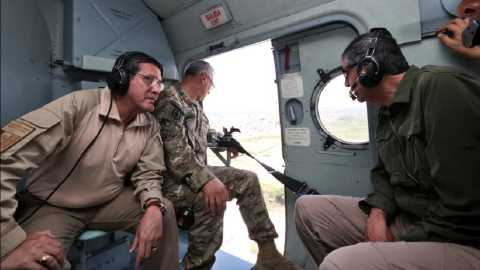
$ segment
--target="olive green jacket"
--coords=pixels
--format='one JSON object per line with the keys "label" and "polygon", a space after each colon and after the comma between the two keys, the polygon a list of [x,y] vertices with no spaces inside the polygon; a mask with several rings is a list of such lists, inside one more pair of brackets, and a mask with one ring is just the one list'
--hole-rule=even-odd
{"label": "olive green jacket", "polygon": [[[411,65],[398,87],[390,107],[381,107],[376,132],[376,138],[379,160],[377,166],[371,170],[371,180],[375,191],[358,205],[368,215],[371,206],[382,209],[390,220],[400,211],[407,212],[415,223],[413,228],[399,239],[406,241],[421,241],[450,242],[472,246],[480,247],[480,81],[454,68],[427,66],[421,69]],[[416,184],[408,175],[402,164],[400,148],[403,153],[405,167],[421,184]],[[398,138],[399,144],[395,143],[395,134]]]}

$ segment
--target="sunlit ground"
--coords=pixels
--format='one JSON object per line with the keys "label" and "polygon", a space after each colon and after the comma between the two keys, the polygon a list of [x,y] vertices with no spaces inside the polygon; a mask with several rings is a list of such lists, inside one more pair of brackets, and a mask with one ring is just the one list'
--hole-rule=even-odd
{"label": "sunlit ground", "polygon": [[[223,127],[229,128],[233,125],[243,132],[234,135],[244,147],[248,151],[263,162],[283,172],[283,162],[281,150],[281,132],[279,123],[277,87],[275,83],[275,68],[272,51],[272,46],[270,41],[263,42],[206,59],[215,69],[215,75],[213,79],[216,86],[204,100],[203,105],[210,122],[211,127],[221,131]],[[254,171],[259,177],[270,217],[280,237],[275,240],[278,248],[283,254],[285,238],[285,206],[276,202],[269,201],[269,197],[284,196],[283,186],[252,159],[246,156],[242,156],[232,161],[231,167]],[[258,251],[257,244],[249,239],[247,230],[236,204],[236,200],[228,203],[224,221],[224,240],[221,249],[240,258],[255,264]],[[208,165],[224,166],[221,161],[209,150]],[[264,113],[257,113],[252,111],[260,111]]]}
{"label": "sunlit ground", "polygon": [[[241,156],[231,161],[231,166],[236,168],[254,171],[259,177],[270,217],[279,235],[275,242],[279,251],[283,254],[285,239],[285,209],[284,205],[277,202],[271,202],[273,198],[269,201],[269,197],[276,197],[274,193],[279,191],[283,192],[283,185],[279,182],[252,159],[246,156]],[[224,220],[224,240],[221,249],[222,250],[254,264],[256,261],[258,250],[256,242],[249,239],[248,232],[241,216],[235,199],[227,204],[227,208]],[[270,137],[241,141],[242,146],[263,162],[279,171],[283,172],[283,163],[281,151],[281,141],[280,136],[276,137]],[[213,152],[209,151],[208,160],[209,165],[222,166],[223,164],[215,155]]]}

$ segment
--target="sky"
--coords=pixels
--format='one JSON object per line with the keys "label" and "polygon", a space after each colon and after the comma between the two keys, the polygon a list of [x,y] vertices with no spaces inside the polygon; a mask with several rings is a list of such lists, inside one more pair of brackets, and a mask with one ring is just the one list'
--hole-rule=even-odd
{"label": "sky", "polygon": [[206,113],[219,111],[228,112],[260,111],[273,112],[278,112],[278,104],[277,87],[275,83],[275,68],[271,42],[268,40],[263,42],[244,47],[236,50],[211,57],[204,60],[210,63],[215,70],[215,74],[213,80],[215,87],[205,99],[203,103]]}
{"label": "sky", "polygon": [[354,101],[350,98],[349,93],[350,88],[344,86],[345,80],[343,75],[339,75],[327,84],[322,91],[321,98],[319,103],[319,107],[323,110],[335,110],[339,111],[358,110],[365,110],[366,115],[366,103],[359,103],[358,101]]}
{"label": "sky", "polygon": [[[210,63],[215,71],[213,80],[215,87],[205,99],[203,103],[206,113],[223,112],[241,112],[252,111],[259,112],[261,111],[278,113],[278,99],[274,61],[271,41],[267,40],[259,43],[211,57],[204,60]],[[344,79],[341,75],[328,84],[326,89],[323,90],[320,102],[321,110],[362,110],[366,113],[366,108],[365,103],[360,103],[351,100],[348,94],[350,88],[344,87]]]}

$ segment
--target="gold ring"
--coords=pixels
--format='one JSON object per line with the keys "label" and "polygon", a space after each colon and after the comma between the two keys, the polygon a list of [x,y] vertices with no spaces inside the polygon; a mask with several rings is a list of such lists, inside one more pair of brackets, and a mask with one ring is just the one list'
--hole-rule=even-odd
{"label": "gold ring", "polygon": [[151,252],[155,252],[157,250],[157,246],[151,246]]}
{"label": "gold ring", "polygon": [[42,256],[42,258],[40,262],[41,264],[45,264],[48,260],[50,257],[50,255],[48,254],[44,254],[46,255]]}

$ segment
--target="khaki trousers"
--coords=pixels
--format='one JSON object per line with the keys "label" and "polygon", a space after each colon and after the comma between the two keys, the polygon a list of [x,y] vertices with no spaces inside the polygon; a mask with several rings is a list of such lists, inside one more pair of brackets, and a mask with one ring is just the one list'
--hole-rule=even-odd
{"label": "khaki trousers", "polygon": [[[22,224],[22,228],[28,233],[38,231],[50,230],[57,240],[63,244],[66,253],[72,245],[76,237],[85,230],[124,231],[131,233],[135,235],[137,226],[144,213],[141,209],[139,200],[133,195],[135,190],[131,187],[125,187],[123,191],[113,200],[105,204],[99,206],[82,209],[78,209],[64,208],[46,204],[39,209],[29,220]],[[173,204],[165,198],[164,203],[167,209],[167,213],[163,218],[163,233],[156,253],[144,262],[144,269],[149,270],[157,269],[172,270],[179,270],[179,254],[178,233],[174,211]],[[28,193],[25,197],[25,209],[16,215],[17,221],[21,221],[40,205],[41,200]],[[71,265],[67,262],[63,269],[69,269]],[[127,253],[123,256],[129,256]]]}
{"label": "khaki trousers", "polygon": [[405,214],[399,214],[389,225],[390,230],[397,242],[383,243],[364,242],[365,225],[367,217],[357,206],[361,198],[321,195],[309,195],[300,197],[296,202],[295,213],[295,221],[298,233],[314,264],[322,270],[337,269],[376,269],[380,270],[389,269],[406,269],[418,270],[422,269],[441,270],[467,270],[480,269],[480,249],[449,243],[423,242],[410,242],[398,241],[399,236],[408,232],[412,225]]}

